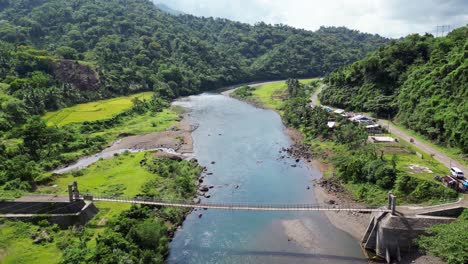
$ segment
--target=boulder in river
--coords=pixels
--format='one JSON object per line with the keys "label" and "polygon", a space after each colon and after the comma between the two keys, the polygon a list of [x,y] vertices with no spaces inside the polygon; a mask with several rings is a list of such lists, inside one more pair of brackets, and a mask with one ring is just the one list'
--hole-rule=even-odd
{"label": "boulder in river", "polygon": [[211,164],[215,164],[217,162],[213,161],[212,160]]}
{"label": "boulder in river", "polygon": [[199,190],[202,192],[205,192],[209,191],[209,187],[205,185],[201,186],[200,186]]}

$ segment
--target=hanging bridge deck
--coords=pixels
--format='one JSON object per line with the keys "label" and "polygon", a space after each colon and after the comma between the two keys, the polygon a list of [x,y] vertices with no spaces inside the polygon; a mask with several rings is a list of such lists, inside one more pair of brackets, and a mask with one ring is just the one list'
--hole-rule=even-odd
{"label": "hanging bridge deck", "polygon": [[88,199],[97,202],[114,202],[121,203],[142,204],[160,206],[164,206],[190,208],[232,210],[268,211],[339,211],[362,212],[390,212],[390,210],[385,208],[354,208],[350,207],[333,205],[301,204],[265,204],[243,203],[208,203],[204,202],[200,203],[177,201],[166,201],[147,199],[132,199],[118,198],[94,197],[88,197],[84,196],[85,201]]}

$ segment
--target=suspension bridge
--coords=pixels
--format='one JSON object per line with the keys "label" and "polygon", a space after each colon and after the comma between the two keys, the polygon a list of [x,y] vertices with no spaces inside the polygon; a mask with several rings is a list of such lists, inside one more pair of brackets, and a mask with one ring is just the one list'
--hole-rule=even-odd
{"label": "suspension bridge", "polygon": [[124,203],[139,204],[159,206],[179,207],[186,208],[233,210],[262,211],[341,211],[370,213],[373,212],[391,212],[391,209],[385,208],[354,207],[323,204],[275,204],[253,203],[220,203],[212,202],[214,203],[202,202],[198,203],[185,201],[174,201],[160,200],[152,198],[147,199],[141,198],[128,198],[104,197],[89,195],[85,195],[78,198],[81,199],[96,202],[111,202]]}

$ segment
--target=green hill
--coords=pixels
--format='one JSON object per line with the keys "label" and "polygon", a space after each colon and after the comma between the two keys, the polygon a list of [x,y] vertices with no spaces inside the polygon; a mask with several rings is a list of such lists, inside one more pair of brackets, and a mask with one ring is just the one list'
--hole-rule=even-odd
{"label": "green hill", "polygon": [[[0,4],[0,40],[19,45],[27,45],[44,50],[59,58],[84,61],[95,64],[101,83],[99,94],[123,94],[149,90],[157,86],[166,91],[167,95],[174,96],[191,94],[229,84],[268,79],[281,79],[289,77],[311,77],[325,74],[340,66],[350,63],[365,56],[369,52],[388,42],[386,38],[343,28],[322,28],[315,32],[297,29],[283,25],[270,25],[259,23],[253,26],[224,19],[202,18],[189,15],[174,16],[160,10],[149,0],[92,0],[70,1],[54,0],[30,1],[2,0]],[[0,74],[0,81],[6,77]]]}
{"label": "green hill", "polygon": [[332,105],[351,110],[371,112],[380,117],[394,117],[398,122],[440,144],[460,149],[462,153],[468,153],[468,100],[468,70],[467,47],[468,28],[466,26],[455,30],[445,37],[435,38],[431,35],[411,35],[399,41],[393,41],[389,46],[382,48],[365,58],[332,73],[326,78],[329,87],[322,92],[320,99],[322,103]]}

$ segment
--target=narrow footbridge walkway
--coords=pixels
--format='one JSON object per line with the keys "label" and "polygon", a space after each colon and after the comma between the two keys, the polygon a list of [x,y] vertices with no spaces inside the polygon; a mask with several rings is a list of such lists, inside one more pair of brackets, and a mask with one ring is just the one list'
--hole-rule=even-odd
{"label": "narrow footbridge walkway", "polygon": [[170,201],[151,199],[125,198],[114,198],[86,195],[85,195],[80,197],[81,199],[96,202],[114,202],[121,203],[142,204],[160,206],[180,207],[187,208],[213,209],[236,210],[267,211],[338,211],[361,212],[390,212],[390,209],[382,208],[372,208],[368,207],[356,208],[344,206],[321,204],[270,204],[238,203],[213,203],[201,202],[199,203],[183,201]]}

